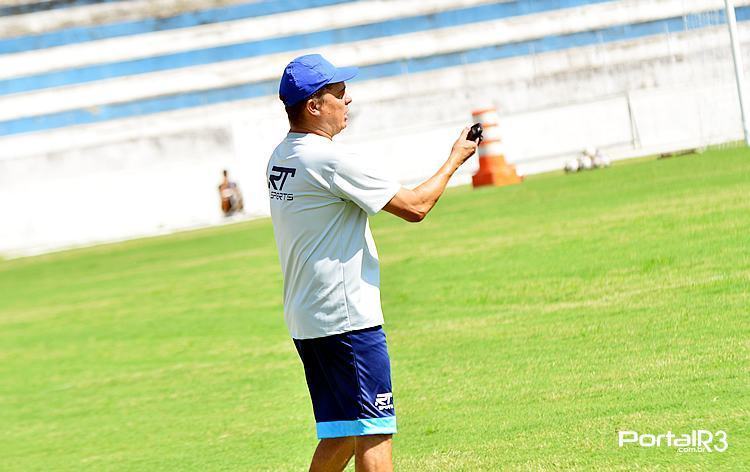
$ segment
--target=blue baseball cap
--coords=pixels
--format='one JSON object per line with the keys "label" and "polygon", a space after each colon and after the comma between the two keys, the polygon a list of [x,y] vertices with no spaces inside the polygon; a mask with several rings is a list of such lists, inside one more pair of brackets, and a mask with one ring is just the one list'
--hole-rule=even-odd
{"label": "blue baseball cap", "polygon": [[299,56],[287,65],[281,79],[279,89],[279,95],[285,106],[292,106],[309,97],[329,83],[343,82],[352,78],[358,73],[358,67],[351,67],[337,68],[319,54]]}

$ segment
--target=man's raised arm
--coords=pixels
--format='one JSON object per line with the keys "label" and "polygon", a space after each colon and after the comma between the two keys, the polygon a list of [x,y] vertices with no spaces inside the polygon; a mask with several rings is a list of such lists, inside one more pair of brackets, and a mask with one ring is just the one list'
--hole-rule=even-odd
{"label": "man's raised arm", "polygon": [[454,144],[448,159],[433,176],[412,190],[402,187],[383,209],[409,222],[421,222],[435,205],[445,189],[450,178],[467,159],[474,154],[477,148],[477,142],[466,140],[470,127],[465,127]]}

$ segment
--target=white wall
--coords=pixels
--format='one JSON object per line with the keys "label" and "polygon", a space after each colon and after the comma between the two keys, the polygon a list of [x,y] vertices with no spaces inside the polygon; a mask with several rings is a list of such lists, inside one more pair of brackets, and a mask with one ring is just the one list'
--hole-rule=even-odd
{"label": "white wall", "polygon": [[0,161],[0,211],[5,221],[14,222],[13,226],[4,226],[1,234],[4,249],[22,249],[34,252],[59,247],[78,245],[85,242],[116,240],[131,236],[153,234],[183,227],[200,226],[221,221],[216,211],[217,188],[221,176],[218,171],[224,167],[232,169],[237,163],[233,148],[233,137],[229,129],[197,129],[189,133],[153,138],[136,139],[27,158]]}

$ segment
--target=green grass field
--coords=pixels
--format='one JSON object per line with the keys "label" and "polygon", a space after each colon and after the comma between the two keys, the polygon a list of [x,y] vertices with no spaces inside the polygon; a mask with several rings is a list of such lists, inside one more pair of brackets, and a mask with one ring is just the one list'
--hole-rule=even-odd
{"label": "green grass field", "polygon": [[[382,213],[371,220],[382,267],[382,295],[391,357],[399,431],[394,440],[395,467],[401,471],[609,469],[740,470],[750,463],[750,152],[741,148],[670,159],[620,163],[609,169],[573,175],[549,174],[532,177],[520,186],[487,189],[451,188],[425,222],[414,226]],[[217,228],[0,263],[0,468],[4,471],[159,470],[305,471],[316,442],[313,417],[301,365],[282,320],[281,279],[270,219]],[[617,431],[687,434],[694,429],[726,430],[730,447],[723,453],[680,453],[674,448],[617,447]]]}

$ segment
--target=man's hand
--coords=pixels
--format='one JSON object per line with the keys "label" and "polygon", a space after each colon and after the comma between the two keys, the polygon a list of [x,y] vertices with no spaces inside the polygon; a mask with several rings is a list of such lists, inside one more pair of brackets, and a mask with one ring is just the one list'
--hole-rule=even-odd
{"label": "man's hand", "polygon": [[453,145],[450,156],[450,160],[454,162],[457,168],[476,152],[478,145],[477,141],[470,141],[466,139],[470,129],[470,127],[466,127],[462,131],[459,137]]}

